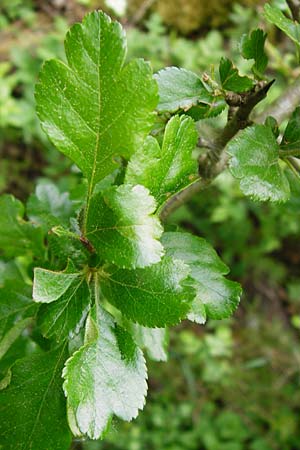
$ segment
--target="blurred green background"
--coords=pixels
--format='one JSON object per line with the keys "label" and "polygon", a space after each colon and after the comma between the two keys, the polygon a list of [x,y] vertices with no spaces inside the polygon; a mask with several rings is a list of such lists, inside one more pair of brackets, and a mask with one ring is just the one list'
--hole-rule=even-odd
{"label": "blurred green background", "polygon": [[[225,171],[208,190],[198,195],[169,218],[168,223],[202,236],[209,240],[231,269],[232,277],[242,283],[244,290],[241,306],[232,319],[218,322],[211,321],[205,326],[184,323],[170,331],[170,349],[168,363],[149,363],[149,394],[145,409],[134,422],[125,424],[114,421],[105,441],[83,444],[85,450],[300,450],[300,247],[300,188],[295,185],[290,201],[284,205],[258,204],[243,197],[234,179]],[[246,74],[249,66],[239,58],[238,43],[242,35],[255,26],[261,26],[268,31],[269,39],[266,49],[270,60],[269,72],[276,76],[276,83],[269,96],[259,108],[264,107],[280,94],[284,88],[299,76],[299,66],[295,59],[292,45],[277,31],[262,22],[262,0],[246,0],[237,3],[230,0],[145,0],[76,0],[0,0],[0,191],[12,193],[24,201],[34,189],[36,184],[50,178],[62,191],[70,189],[75,197],[79,182],[78,174],[68,161],[53,148],[40,129],[35,113],[34,86],[43,60],[53,57],[63,58],[63,39],[68,26],[92,9],[103,8],[126,26],[128,41],[128,56],[139,56],[151,61],[154,71],[169,65],[181,66],[199,73],[210,70],[226,53]],[[210,132],[225,119],[221,116],[217,121],[205,120],[198,124],[201,133]],[[276,4],[284,9],[284,1],[277,0]],[[82,448],[82,444],[75,442],[73,448]]]}

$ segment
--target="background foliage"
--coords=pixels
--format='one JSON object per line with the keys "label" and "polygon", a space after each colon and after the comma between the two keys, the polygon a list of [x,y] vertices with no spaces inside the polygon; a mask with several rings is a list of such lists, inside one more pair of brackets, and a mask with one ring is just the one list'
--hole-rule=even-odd
{"label": "background foliage", "polygon": [[[167,450],[187,449],[224,450],[293,450],[300,446],[300,354],[299,347],[300,325],[300,279],[299,274],[300,252],[300,189],[292,184],[292,197],[285,205],[257,204],[243,196],[236,181],[225,172],[214,183],[207,195],[203,193],[178,210],[168,221],[170,229],[177,227],[204,236],[216,249],[231,269],[232,277],[244,285],[244,296],[239,310],[232,319],[219,322],[211,321],[203,328],[184,323],[170,332],[171,350],[168,364],[154,363],[149,368],[150,391],[146,408],[135,422],[128,424],[115,422],[104,443],[84,443],[85,450],[107,449],[124,450],[160,449]],[[14,193],[19,199],[27,199],[37,182],[53,181],[62,193],[68,187],[75,199],[78,194],[78,175],[69,162],[55,151],[41,130],[36,117],[33,90],[42,61],[51,57],[63,58],[62,39],[69,24],[81,18],[86,11],[101,6],[112,13],[111,2],[83,1],[39,1],[3,0],[0,7],[0,191]],[[199,12],[199,18],[187,11],[194,11],[196,1],[188,0],[183,15],[180,2],[161,2],[142,12],[140,2],[130,1],[127,13],[121,17],[128,30],[129,57],[138,56],[151,61],[155,71],[167,65],[175,65],[201,73],[227,55],[247,74],[252,64],[240,59],[237,49],[237,39],[252,28],[261,24],[261,2],[210,2],[212,11]],[[271,70],[277,73],[277,81],[261,108],[278,96],[284,87],[300,74],[292,45],[282,34],[270,27],[267,48]],[[21,336],[9,352],[23,352]],[[212,122],[208,119],[201,122],[202,133],[211,128]],[[0,286],[2,274],[7,271],[4,263],[0,262]]]}

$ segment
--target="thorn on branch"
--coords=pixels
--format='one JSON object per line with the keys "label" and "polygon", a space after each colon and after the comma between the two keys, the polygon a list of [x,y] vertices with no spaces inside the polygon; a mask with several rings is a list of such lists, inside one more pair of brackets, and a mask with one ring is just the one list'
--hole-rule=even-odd
{"label": "thorn on branch", "polygon": [[267,117],[271,116],[275,118],[280,125],[283,121],[291,115],[295,108],[299,105],[300,101],[300,78],[297,78],[294,83],[289,86],[277,99],[258,116],[254,116],[255,122],[260,123],[264,123]]}
{"label": "thorn on branch", "polygon": [[209,151],[204,155],[199,158],[199,175],[206,179],[213,179],[219,171],[218,165],[222,152],[229,141],[235,136],[238,131],[243,129],[252,124],[249,117],[253,109],[259,102],[265,98],[270,88],[273,84],[275,80],[269,81],[271,82],[261,81],[255,85],[254,89],[248,92],[243,96],[243,100],[239,107],[235,111],[220,134],[217,138],[214,144],[215,148]]}

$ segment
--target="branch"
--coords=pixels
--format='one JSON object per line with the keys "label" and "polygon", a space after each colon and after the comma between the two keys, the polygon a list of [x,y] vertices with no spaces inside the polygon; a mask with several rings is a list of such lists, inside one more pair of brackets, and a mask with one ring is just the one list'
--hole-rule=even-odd
{"label": "branch", "polygon": [[259,82],[252,91],[241,100],[241,104],[226,125],[214,142],[210,143],[209,150],[199,158],[199,174],[201,178],[186,188],[169,199],[169,200],[164,206],[160,213],[160,218],[163,221],[174,211],[194,195],[209,186],[212,181],[224,170],[227,164],[228,157],[224,150],[228,142],[235,136],[237,132],[250,124],[249,117],[254,107],[262,100],[266,97],[267,93],[274,82],[274,79],[270,82]]}
{"label": "branch", "polygon": [[148,11],[154,4],[157,1],[155,0],[145,0],[137,10],[133,16],[129,21],[127,24],[127,28],[134,26],[141,22],[144,17]]}
{"label": "branch", "polygon": [[226,145],[235,135],[238,131],[244,128],[250,124],[249,117],[252,111],[257,104],[265,98],[269,90],[275,81],[273,80],[269,82],[260,82],[255,86],[254,90],[250,92],[248,96],[245,96],[240,106],[235,113],[230,121],[226,125],[216,143],[221,152]]}

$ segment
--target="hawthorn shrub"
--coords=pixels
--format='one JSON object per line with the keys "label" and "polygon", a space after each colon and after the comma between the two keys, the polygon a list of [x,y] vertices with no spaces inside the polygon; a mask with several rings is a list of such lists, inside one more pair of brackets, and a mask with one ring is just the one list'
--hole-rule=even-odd
{"label": "hawthorn shrub", "polygon": [[[300,147],[300,107],[294,110],[282,133],[274,116],[252,122],[250,115],[257,104],[265,98],[274,81],[266,75],[268,60],[265,50],[266,33],[259,28],[242,37],[240,51],[243,57],[252,61],[252,76],[243,76],[228,58],[221,58],[217,73],[199,75],[181,68],[169,67],[153,75],[149,64],[140,58],[126,62],[126,37],[121,25],[101,12],[92,12],[68,31],[65,42],[66,63],[55,59],[44,63],[36,88],[37,113],[44,131],[57,149],[69,158],[82,173],[82,182],[75,193],[60,192],[54,184],[40,183],[25,205],[11,195],[0,197],[0,240],[1,258],[0,349],[1,367],[0,424],[1,448],[8,450],[68,450],[73,437],[96,439],[104,436],[114,415],[127,421],[135,418],[144,405],[147,391],[147,370],[143,351],[157,361],[167,360],[167,328],[185,319],[204,325],[207,319],[228,318],[237,308],[241,294],[241,285],[227,278],[229,270],[206,240],[185,232],[163,228],[164,220],[186,199],[205,188],[228,166],[233,176],[240,180],[240,188],[244,194],[260,201],[285,202],[290,196],[290,183],[298,182]],[[298,48],[300,25],[267,3],[264,16],[288,35]],[[198,133],[196,123],[204,118],[215,118],[228,108],[226,124],[212,140],[206,140]]]}

